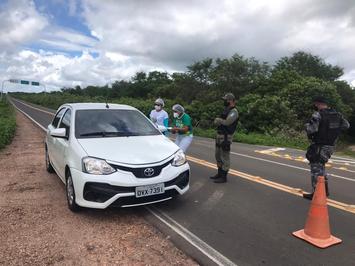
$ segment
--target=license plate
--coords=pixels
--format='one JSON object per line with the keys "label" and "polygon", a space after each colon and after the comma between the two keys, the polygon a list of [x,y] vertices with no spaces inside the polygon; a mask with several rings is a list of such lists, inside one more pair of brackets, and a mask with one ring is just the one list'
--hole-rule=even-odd
{"label": "license plate", "polygon": [[150,195],[154,195],[161,194],[165,192],[165,188],[163,183],[159,184],[157,184],[153,185],[136,187],[136,198],[150,196]]}

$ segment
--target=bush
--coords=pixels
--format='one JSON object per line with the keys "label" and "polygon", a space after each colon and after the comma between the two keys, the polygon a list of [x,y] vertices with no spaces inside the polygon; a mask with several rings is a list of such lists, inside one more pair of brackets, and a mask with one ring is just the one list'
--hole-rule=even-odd
{"label": "bush", "polygon": [[3,149],[6,145],[10,143],[15,133],[16,127],[16,122],[15,113],[13,108],[6,100],[2,100],[1,102],[0,100],[0,149]]}

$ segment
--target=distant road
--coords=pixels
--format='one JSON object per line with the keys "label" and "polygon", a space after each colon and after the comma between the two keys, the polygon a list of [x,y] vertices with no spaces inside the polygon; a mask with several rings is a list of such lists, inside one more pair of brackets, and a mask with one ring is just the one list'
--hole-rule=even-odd
{"label": "distant road", "polygon": [[[192,173],[190,191],[183,197],[150,208],[153,213],[147,214],[147,218],[167,234],[171,235],[174,242],[187,253],[193,256],[200,262],[204,264],[271,265],[355,265],[355,161],[347,158],[335,157],[329,166],[331,195],[329,202],[329,210],[332,230],[333,234],[342,239],[343,243],[325,250],[320,250],[292,236],[291,232],[303,228],[310,202],[300,197],[302,190],[310,190],[310,180],[308,166],[303,157],[303,152],[297,150],[233,143],[232,147],[231,162],[232,173],[227,184],[213,184],[208,177],[214,174],[214,142],[210,139],[195,137],[188,153]],[[52,121],[53,110],[13,100],[16,107],[24,112],[44,128]]]}

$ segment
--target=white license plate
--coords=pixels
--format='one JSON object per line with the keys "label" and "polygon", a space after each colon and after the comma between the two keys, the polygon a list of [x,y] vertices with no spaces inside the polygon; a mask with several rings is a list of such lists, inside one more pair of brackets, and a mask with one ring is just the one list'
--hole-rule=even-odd
{"label": "white license plate", "polygon": [[155,184],[153,185],[136,187],[136,198],[150,196],[150,195],[154,195],[161,194],[165,192],[165,188],[163,183],[159,184]]}

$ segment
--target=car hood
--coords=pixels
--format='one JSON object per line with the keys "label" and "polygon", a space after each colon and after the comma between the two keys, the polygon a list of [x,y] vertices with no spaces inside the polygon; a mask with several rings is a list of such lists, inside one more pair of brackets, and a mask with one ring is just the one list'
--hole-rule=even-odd
{"label": "car hood", "polygon": [[142,136],[120,137],[92,138],[82,139],[77,140],[89,156],[100,158],[121,164],[129,164],[133,165],[138,164],[153,164],[164,160],[176,153],[179,148],[171,141],[163,135],[159,135],[155,136]]}

